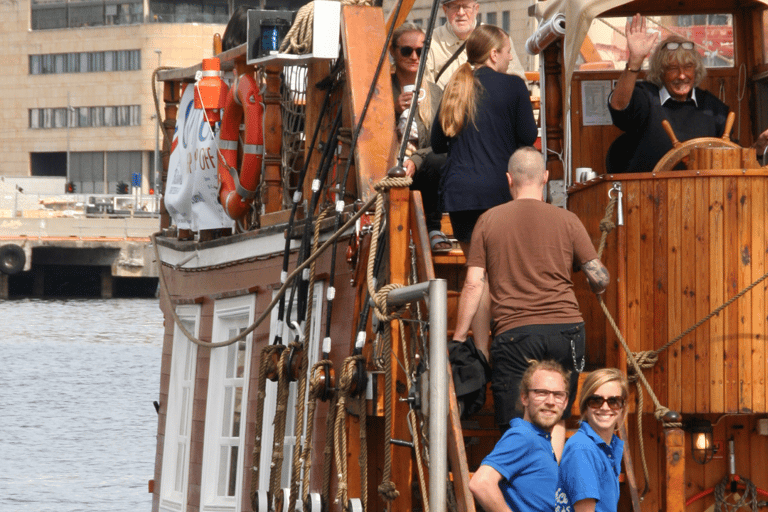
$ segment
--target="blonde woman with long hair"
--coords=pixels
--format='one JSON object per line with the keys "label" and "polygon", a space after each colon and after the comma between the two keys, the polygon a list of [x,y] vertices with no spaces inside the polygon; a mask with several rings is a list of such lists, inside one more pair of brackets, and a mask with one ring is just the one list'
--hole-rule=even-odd
{"label": "blonde woman with long hair", "polygon": [[[469,254],[472,232],[479,216],[491,208],[510,201],[511,197],[506,177],[508,159],[518,147],[534,145],[538,132],[526,84],[520,77],[505,74],[512,58],[509,36],[500,28],[492,25],[481,25],[474,30],[467,40],[466,49],[468,61],[459,67],[445,88],[441,104],[432,128],[431,145],[435,153],[449,153],[441,181],[442,210],[449,213],[454,235],[465,254]],[[477,347],[488,356],[490,321],[490,302],[486,284],[478,311],[472,323],[472,329]]]}

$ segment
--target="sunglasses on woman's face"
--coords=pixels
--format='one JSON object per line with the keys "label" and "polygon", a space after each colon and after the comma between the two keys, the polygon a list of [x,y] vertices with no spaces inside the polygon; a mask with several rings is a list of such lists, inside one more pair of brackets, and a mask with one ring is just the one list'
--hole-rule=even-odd
{"label": "sunglasses on woman's face", "polygon": [[400,46],[399,49],[401,56],[406,57],[410,57],[414,51],[415,51],[418,58],[420,58],[422,51],[423,47],[416,47],[416,48],[409,46]]}
{"label": "sunglasses on woman's face", "polygon": [[605,397],[598,395],[590,395],[586,400],[586,404],[589,408],[593,409],[597,409],[601,408],[603,404],[607,402],[610,409],[615,410],[619,410],[623,408],[625,403],[624,399],[620,396]]}
{"label": "sunglasses on woman's face", "polygon": [[686,50],[691,50],[694,48],[694,44],[691,42],[681,42],[683,43],[675,42],[669,42],[665,44],[665,48],[670,51],[676,50],[681,47]]}

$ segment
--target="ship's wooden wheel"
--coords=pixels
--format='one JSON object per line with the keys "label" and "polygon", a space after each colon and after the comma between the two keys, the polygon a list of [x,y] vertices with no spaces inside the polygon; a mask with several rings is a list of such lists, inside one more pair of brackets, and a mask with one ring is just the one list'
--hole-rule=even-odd
{"label": "ship's wooden wheel", "polygon": [[655,166],[652,172],[665,172],[673,170],[681,161],[687,165],[688,160],[692,151],[699,149],[729,148],[738,149],[742,147],[730,140],[729,135],[735,120],[735,114],[732,110],[727,117],[724,132],[721,138],[713,137],[702,137],[691,139],[682,143],[677,139],[671,126],[667,120],[663,120],[662,124],[673,144],[673,148],[664,155]]}

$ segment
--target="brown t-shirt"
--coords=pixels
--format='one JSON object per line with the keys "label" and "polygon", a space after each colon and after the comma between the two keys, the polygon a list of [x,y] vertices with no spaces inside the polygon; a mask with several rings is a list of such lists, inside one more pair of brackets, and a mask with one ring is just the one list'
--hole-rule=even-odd
{"label": "brown t-shirt", "polygon": [[474,229],[467,265],[484,268],[488,275],[489,289],[492,303],[491,308],[495,336],[515,327],[530,325],[582,322],[582,318],[574,292],[571,275],[574,264],[582,265],[598,256],[585,228],[574,213],[535,199],[518,199],[490,209],[480,217]]}

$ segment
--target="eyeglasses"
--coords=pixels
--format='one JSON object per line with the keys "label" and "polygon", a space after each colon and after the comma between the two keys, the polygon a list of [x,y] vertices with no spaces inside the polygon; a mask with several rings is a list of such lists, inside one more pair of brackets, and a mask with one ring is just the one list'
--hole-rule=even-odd
{"label": "eyeglasses", "polygon": [[664,72],[673,74],[678,76],[682,72],[688,73],[692,73],[695,69],[695,63],[690,63],[681,66],[679,65],[669,66],[665,67]]}
{"label": "eyeglasses", "polygon": [[665,49],[672,51],[676,50],[681,47],[686,50],[691,50],[695,47],[693,42],[669,42],[664,45]]}
{"label": "eyeglasses", "polygon": [[465,12],[470,12],[474,9],[477,4],[476,3],[466,4],[462,4],[450,3],[445,5],[446,9],[457,12],[461,10]]}
{"label": "eyeglasses", "polygon": [[417,57],[421,57],[423,47],[416,47],[416,48],[409,46],[399,46],[399,52],[402,57],[410,57],[414,51],[416,53]]}
{"label": "eyeglasses", "polygon": [[531,394],[534,401],[537,402],[542,402],[552,395],[555,403],[562,404],[567,400],[568,396],[567,392],[563,391],[553,391],[545,389],[529,389],[529,394]]}
{"label": "eyeglasses", "polygon": [[620,396],[605,397],[598,395],[590,395],[586,400],[586,404],[589,408],[593,409],[597,409],[601,408],[603,404],[607,402],[610,409],[613,410],[619,410],[623,408],[625,404],[624,398]]}

